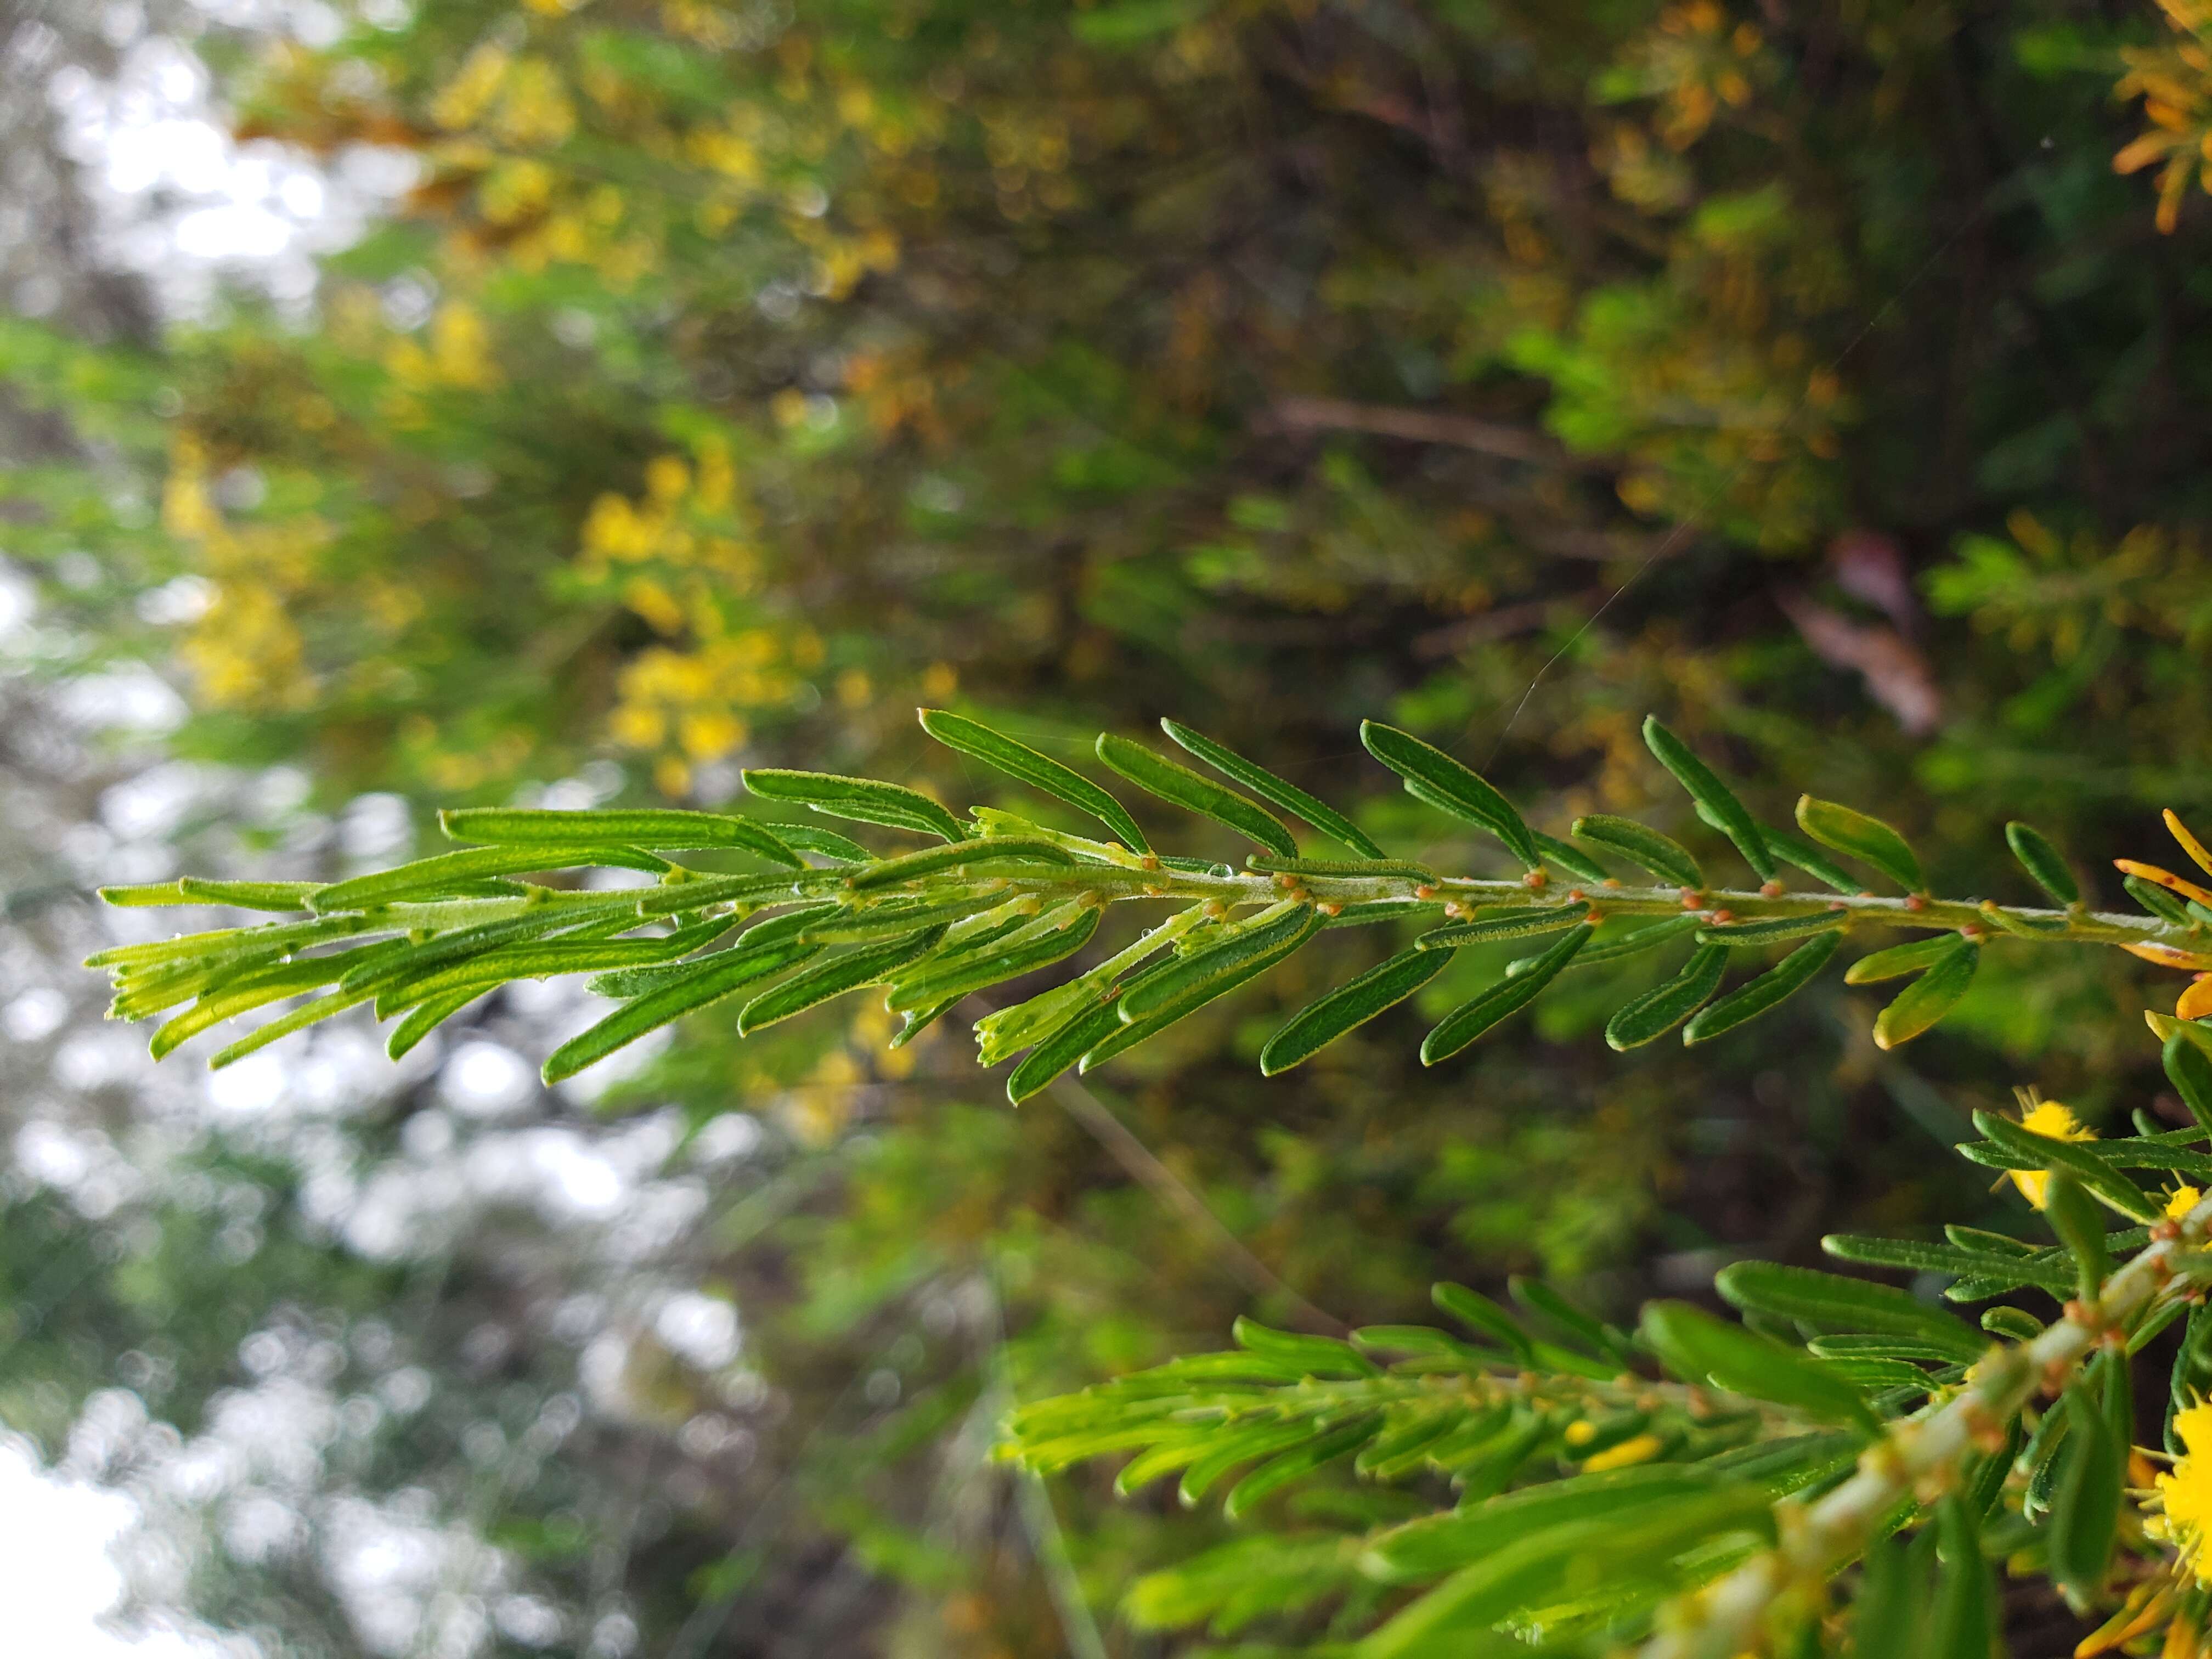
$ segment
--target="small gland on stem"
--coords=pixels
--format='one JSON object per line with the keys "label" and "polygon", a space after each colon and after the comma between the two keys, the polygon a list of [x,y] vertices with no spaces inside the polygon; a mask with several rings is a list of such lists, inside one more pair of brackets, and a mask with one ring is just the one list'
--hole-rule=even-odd
{"label": "small gland on stem", "polygon": [[1905,909],[1912,912],[1920,912],[1927,908],[1928,900],[1923,895],[1913,893],[1905,895],[1903,902]]}
{"label": "small gland on stem", "polygon": [[1758,890],[1762,896],[1771,898],[1780,896],[1785,890],[1782,884],[1778,880],[1769,880],[1763,883]]}

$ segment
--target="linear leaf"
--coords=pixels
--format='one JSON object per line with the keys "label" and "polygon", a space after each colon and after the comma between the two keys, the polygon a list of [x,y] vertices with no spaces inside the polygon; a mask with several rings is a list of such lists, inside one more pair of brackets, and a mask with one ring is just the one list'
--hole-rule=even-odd
{"label": "linear leaf", "polygon": [[1820,1421],[1848,1425],[1872,1435],[1881,1425],[1856,1388],[1798,1351],[1740,1326],[1729,1324],[1685,1303],[1661,1301],[1646,1305],[1638,1328],[1645,1342],[1677,1376],[1692,1383],[1709,1383],[1735,1394],[1787,1407]]}
{"label": "linear leaf", "polygon": [[878,945],[850,950],[810,967],[747,1003],[738,1016],[738,1032],[742,1037],[863,986],[883,982],[899,969],[928,953],[942,938],[942,928],[928,928]]}
{"label": "linear leaf", "polygon": [[1700,890],[1705,884],[1699,865],[1689,850],[1670,838],[1632,819],[1607,814],[1590,814],[1576,819],[1570,834],[1625,857],[1670,884]]}
{"label": "linear leaf", "polygon": [[1441,750],[1401,730],[1375,721],[1363,721],[1360,731],[1362,743],[1376,760],[1400,775],[1407,792],[1431,805],[1489,830],[1501,840],[1528,870],[1540,869],[1542,860],[1530,832],[1516,809],[1485,779]]}
{"label": "linear leaf", "polygon": [[1161,728],[1173,741],[1282,811],[1289,813],[1362,857],[1379,860],[1386,856],[1382,848],[1347,818],[1308,793],[1186,725],[1163,718]]}
{"label": "linear leaf", "polygon": [[939,956],[923,962],[916,974],[896,980],[886,1000],[890,1012],[902,1012],[961,996],[1046,967],[1080,950],[1098,927],[1101,911],[1072,901],[1050,909],[979,950]]}
{"label": "linear leaf", "polygon": [[1604,1037],[1610,1047],[1623,1052],[1656,1040],[1695,1013],[1717,991],[1727,969],[1728,951],[1717,945],[1701,945],[1674,978],[1650,990],[1617,1010],[1607,1024]]}
{"label": "linear leaf", "polygon": [[1972,1120],[1977,1129],[2000,1151],[2033,1160],[2035,1167],[2069,1170],[2094,1194],[2112,1207],[2146,1223],[2159,1219],[2159,1206],[2097,1152],[2079,1143],[2063,1141],[2030,1131],[2019,1124],[1992,1113],[1976,1110]]}
{"label": "linear leaf", "polygon": [[1776,867],[1760,829],[1742,804],[1712,770],[1656,717],[1649,717],[1644,724],[1643,735],[1652,753],[1688,793],[1702,815],[1729,838],[1762,882],[1773,879]]}
{"label": "linear leaf", "polygon": [[945,807],[921,792],[899,785],[831,774],[781,769],[747,769],[739,775],[748,791],[762,799],[793,802],[825,814],[939,837],[948,842],[964,839],[965,829]]}
{"label": "linear leaf", "polygon": [[1841,943],[1842,933],[1832,932],[1811,938],[1774,966],[1697,1014],[1684,1030],[1684,1044],[1692,1045],[1711,1040],[1773,1008],[1804,986],[1824,967]]}
{"label": "linear leaf", "polygon": [[494,988],[489,985],[477,984],[451,990],[420,1003],[394,1028],[386,1043],[387,1058],[398,1060],[428,1036],[437,1026]]}
{"label": "linear leaf", "polygon": [[842,863],[866,863],[874,857],[866,848],[839,833],[821,826],[780,822],[772,826],[772,834],[795,850],[811,853]]}
{"label": "linear leaf", "polygon": [[1806,915],[1766,918],[1741,922],[1711,923],[1701,928],[1696,935],[1700,943],[1741,948],[1806,937],[1848,927],[1850,918],[1845,911],[1833,910]]}
{"label": "linear leaf", "polygon": [[1856,986],[1878,982],[1923,971],[1945,957],[1958,941],[1954,936],[1938,935],[1872,952],[1852,963],[1844,975],[1846,984]]}
{"label": "linear leaf", "polygon": [[1141,854],[1152,849],[1143,833],[1121,803],[1100,786],[1070,768],[972,719],[944,710],[921,709],[917,712],[921,727],[939,741],[1100,819],[1128,848]]}
{"label": "linear leaf", "polygon": [[[1701,915],[1685,913],[1594,944],[1578,954],[1573,965],[1576,969],[1611,963],[1640,955],[1686,935],[1693,933],[1705,924]],[[1508,965],[1509,975],[1523,972],[1540,957],[1523,958]]]}
{"label": "linear leaf", "polygon": [[270,912],[295,912],[309,908],[309,898],[324,884],[312,882],[210,880],[185,876],[175,884],[185,902],[216,904]]}
{"label": "linear leaf", "polygon": [[1970,988],[1980,961],[1980,946],[1972,940],[1957,937],[1950,942],[1950,950],[1919,977],[1908,984],[1880,1014],[1873,1029],[1877,1047],[1887,1050],[1909,1041],[1936,1025],[1956,1006]]}
{"label": "linear leaf", "polygon": [[283,964],[250,975],[222,989],[204,994],[192,1006],[163,1024],[154,1034],[149,1045],[151,1056],[158,1060],[195,1036],[239,1014],[335,982],[346,970],[343,958],[311,958],[300,962]]}
{"label": "linear leaf", "polygon": [[1810,875],[1832,890],[1843,894],[1855,894],[1862,890],[1864,884],[1830,859],[1818,847],[1791,832],[1767,824],[1759,825],[1760,836],[1773,856]]}
{"label": "linear leaf", "polygon": [[1191,999],[1211,1000],[1212,987],[1234,975],[1249,962],[1263,958],[1273,960],[1285,947],[1295,948],[1316,930],[1320,915],[1312,907],[1286,902],[1238,927],[1224,929],[1218,939],[1164,965],[1164,970],[1128,988],[1121,1000],[1121,1018],[1130,1024]]}
{"label": "linear leaf", "polygon": [[1822,1249],[1840,1260],[1917,1272],[2004,1278],[2064,1293],[2070,1291],[2075,1278],[2069,1270],[2042,1261],[2008,1255],[1999,1255],[1925,1241],[1902,1240],[1838,1233],[1821,1239]]}
{"label": "linear leaf", "polygon": [[1111,1000],[1079,1011],[1041,1039],[1018,1064],[1007,1079],[1006,1091],[1010,1103],[1017,1106],[1049,1085],[1054,1079],[1080,1061],[1085,1053],[1122,1027],[1118,1009]]}
{"label": "linear leaf", "polygon": [[1919,860],[1902,836],[1888,823],[1849,807],[1805,794],[1796,802],[1796,817],[1799,827],[1817,842],[1875,868],[1909,893],[1923,891],[1925,880]]}
{"label": "linear leaf", "polygon": [[[1139,1021],[1123,1024],[1082,1056],[1079,1069],[1085,1075],[1133,1048],[1204,1006],[1242,987],[1296,952],[1310,936],[1309,933],[1286,939],[1270,952],[1252,957],[1225,976],[1210,981],[1201,990],[1179,1000]],[[1175,964],[1171,962],[1157,964],[1149,973],[1162,973]],[[1143,981],[1133,979],[1127,989],[1133,992]]]}
{"label": "linear leaf", "polygon": [[1273,1076],[1292,1068],[1360,1024],[1412,994],[1449,963],[1449,953],[1415,947],[1402,951],[1302,1010],[1270,1038],[1260,1054],[1262,1074]]}
{"label": "linear leaf", "polygon": [[847,888],[860,890],[900,884],[949,869],[986,868],[1006,864],[1048,865],[1068,867],[1078,862],[1073,854],[1055,842],[1038,836],[1007,836],[971,839],[872,863],[845,878]]}
{"label": "linear leaf", "polygon": [[1611,878],[1608,872],[1589,855],[1568,842],[1540,831],[1532,830],[1532,838],[1545,860],[1581,880],[1591,883],[1604,883]]}
{"label": "linear leaf", "polygon": [[1526,973],[1501,981],[1441,1020],[1425,1039],[1419,1054],[1424,1066],[1437,1064],[1468,1045],[1485,1032],[1530,1002],[1562,970],[1594,931],[1592,925],[1583,921],[1548,949]]}
{"label": "linear leaf", "polygon": [[933,902],[921,898],[860,907],[839,907],[825,914],[818,910],[805,934],[811,941],[823,944],[865,943],[909,933],[924,927],[945,925],[984,913],[1004,903],[1003,892],[977,893]]}
{"label": "linear leaf", "polygon": [[2165,1039],[2161,1055],[2164,1070],[2185,1106],[2203,1128],[2212,1133],[2212,1054],[2182,1033],[2177,1032]]}
{"label": "linear leaf", "polygon": [[367,1000],[367,994],[337,990],[327,994],[266,1024],[216,1053],[209,1060],[210,1071],[222,1069],[273,1042]]}
{"label": "linear leaf", "polygon": [[620,845],[670,849],[732,848],[750,851],[792,869],[805,867],[793,848],[769,829],[736,815],[673,809],[621,809],[580,811],[494,808],[450,809],[439,814],[441,829],[456,841],[544,847]]}
{"label": "linear leaf", "polygon": [[1224,1501],[1224,1517],[1232,1522],[1241,1520],[1272,1492],[1367,1444],[1383,1421],[1380,1416],[1370,1415],[1335,1427],[1302,1447],[1280,1454],[1244,1475],[1227,1493]]}
{"label": "linear leaf", "polygon": [[1272,854],[1255,854],[1246,859],[1247,868],[1267,872],[1334,878],[1400,878],[1434,884],[1444,879],[1437,872],[1413,861],[1385,858],[1348,860],[1319,860],[1305,858],[1282,858]]}
{"label": "linear leaf", "polygon": [[2066,1390],[2063,1401],[2069,1431],[2057,1452],[2059,1465],[2048,1524],[2051,1575],[2075,1597],[2088,1601],[2102,1588],[2114,1545],[2125,1473],[2126,1453],[2100,1407],[2078,1382]]}
{"label": "linear leaf", "polygon": [[2027,823],[2014,819],[2006,823],[2005,838],[2015,858],[2037,886],[2063,908],[2081,902],[2080,887],[2063,853],[2048,839]]}
{"label": "linear leaf", "polygon": [[1419,935],[1416,948],[1425,950],[1452,950],[1470,944],[1554,933],[1576,925],[1589,915],[1590,903],[1578,900],[1569,903],[1505,908],[1467,921],[1451,922]]}
{"label": "linear leaf", "polygon": [[1100,760],[1113,770],[1152,795],[1218,822],[1282,857],[1296,858],[1298,849],[1285,827],[1252,800],[1126,738],[1103,732],[1097,740],[1096,751]]}
{"label": "linear leaf", "polygon": [[1784,1264],[1745,1260],[1730,1265],[1716,1275],[1715,1285],[1721,1297],[1735,1307],[1818,1327],[1919,1337],[1940,1346],[1956,1363],[1971,1363],[1982,1358],[1987,1346],[1960,1322],[1923,1304],[1908,1291],[1889,1285]]}
{"label": "linear leaf", "polygon": [[665,860],[635,848],[613,845],[568,843],[473,848],[439,854],[315,890],[312,902],[319,915],[358,910],[408,897],[437,894],[461,882],[484,876],[579,866],[611,866],[659,873],[670,867]]}
{"label": "linear leaf", "polygon": [[554,1051],[544,1062],[543,1076],[549,1084],[570,1077],[646,1035],[817,954],[820,948],[794,940],[763,950],[725,951],[690,965],[695,971],[621,1007]]}

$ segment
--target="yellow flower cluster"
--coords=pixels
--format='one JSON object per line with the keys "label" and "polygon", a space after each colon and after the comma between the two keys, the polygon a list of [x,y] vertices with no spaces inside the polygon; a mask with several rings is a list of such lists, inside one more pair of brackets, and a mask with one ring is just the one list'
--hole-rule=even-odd
{"label": "yellow flower cluster", "polygon": [[515,149],[547,149],[564,142],[576,128],[576,110],[556,68],[544,58],[514,56],[500,46],[488,42],[471,52],[453,79],[430,100],[429,113],[438,126],[453,132],[478,131]]}
{"label": "yellow flower cluster", "polygon": [[2208,1571],[2203,1553],[2208,1525],[2212,1525],[2212,1404],[2197,1402],[2175,1413],[2173,1431],[2185,1449],[2169,1472],[2157,1476],[2156,1487],[2165,1512],[2160,1530],[2178,1548],[2182,1564],[2204,1584],[2212,1585],[2212,1571]]}
{"label": "yellow flower cluster", "polygon": [[270,711],[301,708],[313,700],[317,686],[307,665],[304,641],[292,616],[291,603],[313,580],[316,555],[330,538],[329,525],[314,514],[301,514],[283,521],[234,526],[210,495],[210,460],[204,446],[188,433],[175,440],[162,501],[162,524],[168,534],[196,547],[198,568],[214,584],[214,599],[187,634],[179,653],[205,703],[218,708]]}
{"label": "yellow flower cluster", "polygon": [[[2173,1017],[2184,1020],[2212,1019],[2212,956],[2160,945],[2140,945],[2125,947],[2142,959],[2192,972],[2192,981],[2179,994]],[[2166,889],[2186,902],[2212,908],[2212,890],[2160,867],[2129,858],[2113,860],[2122,872]],[[2170,808],[2162,814],[2167,830],[2193,863],[2208,876],[2212,876],[2212,854]]]}
{"label": "yellow flower cluster", "polygon": [[2160,0],[2160,7],[2179,40],[2158,47],[2123,49],[2121,55],[2129,70],[2115,88],[2120,98],[2142,98],[2151,128],[2120,150],[2114,157],[2114,170],[2125,174],[2160,164],[2156,222],[2161,232],[2171,232],[2177,223],[2181,203],[2191,181],[2200,180],[2212,191],[2212,4],[2206,0]]}
{"label": "yellow flower cluster", "polygon": [[686,792],[695,763],[722,757],[742,745],[750,735],[749,715],[790,703],[805,673],[820,665],[824,649],[811,629],[773,629],[750,599],[760,586],[759,555],[744,535],[736,471],[726,442],[707,439],[696,446],[696,464],[674,454],[659,457],[647,467],[645,494],[635,501],[611,493],[598,499],[586,520],[577,573],[673,642],[641,651],[621,670],[608,728],[617,744],[656,757],[655,782],[670,795]]}
{"label": "yellow flower cluster", "polygon": [[[2097,1139],[2094,1132],[2081,1123],[2068,1107],[2056,1101],[2035,1103],[2022,1117],[2021,1127],[2033,1133],[2064,1142],[2090,1141]],[[2050,1176],[2045,1170],[2008,1171],[2008,1176],[2022,1194],[2038,1209],[2045,1207]]]}

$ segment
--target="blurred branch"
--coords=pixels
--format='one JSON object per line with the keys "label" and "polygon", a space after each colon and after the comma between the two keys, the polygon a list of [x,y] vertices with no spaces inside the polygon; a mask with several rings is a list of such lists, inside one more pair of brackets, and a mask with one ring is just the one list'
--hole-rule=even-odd
{"label": "blurred branch", "polygon": [[1604,471],[1603,462],[1574,455],[1550,438],[1516,426],[1449,412],[1364,404],[1337,398],[1296,396],[1278,400],[1261,419],[1260,424],[1285,431],[1358,431],[1417,442],[1446,445],[1513,459],[1584,471]]}

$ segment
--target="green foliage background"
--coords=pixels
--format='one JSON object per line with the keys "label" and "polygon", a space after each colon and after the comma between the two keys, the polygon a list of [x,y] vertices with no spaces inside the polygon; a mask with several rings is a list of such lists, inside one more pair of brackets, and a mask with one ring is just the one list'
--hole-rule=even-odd
{"label": "green foliage background", "polygon": [[[1357,716],[1385,716],[1480,765],[1547,830],[1586,811],[1679,812],[1636,735],[1647,709],[1732,765],[1764,817],[1787,819],[1777,774],[1899,820],[1948,892],[1993,878],[2004,819],[2026,813],[2089,862],[2153,852],[2156,809],[2212,807],[2212,567],[2204,556],[2205,215],[2160,233],[2152,190],[2112,165],[2142,124],[2114,82],[2169,34],[2154,12],[2041,0],[2017,6],[1269,3],[452,3],[316,48],[236,44],[219,63],[240,129],[329,155],[368,143],[416,156],[414,191],[323,272],[307,327],[246,299],[158,337],[100,341],[16,320],[0,327],[9,395],[76,436],[9,469],[8,556],[41,577],[50,682],[152,661],[191,702],[170,753],[229,769],[304,768],[314,810],[389,792],[426,834],[434,805],[535,803],[566,779],[626,799],[718,804],[743,763],[866,773],[981,799],[997,781],[953,770],[912,724],[916,703],[967,708],[1071,760],[1091,732],[1183,717],[1340,802],[1395,850],[1451,851],[1356,746]],[[150,1250],[101,1266],[9,1356],[0,1417],[53,1443],[120,1352],[166,1343],[178,1382],[153,1407],[191,1433],[242,1334],[280,1305],[340,1332],[393,1304],[440,1404],[347,1477],[468,1516],[582,1627],[619,1605],[648,1653],[1158,1651],[1118,1589],[1224,1524],[1060,1482],[1058,1519],[983,1455],[1004,1405],[1217,1344],[1231,1318],[1418,1320],[1431,1280],[1540,1272],[1614,1315],[1741,1255],[1805,1259],[1825,1231],[2002,1218],[2019,1204],[1929,1153],[2028,1083],[2094,1121],[2162,1087],[2138,1015],[2172,986],[2103,951],[2009,981],[1993,959],[1961,1015],[1905,1056],[1877,1054],[1837,986],[1710,1050],[1611,1055],[1592,1039],[1626,977],[1426,1074],[1406,1012],[1267,1085],[1249,1062],[1279,1015],[1368,961],[1356,935],[1186,1024],[1098,1081],[1097,1100],[1148,1154],[1049,1104],[1010,1113],[946,1031],[885,1059],[880,1016],[822,1013],[742,1052],[710,1017],[598,1105],[756,1115],[767,1136],[685,1242],[686,1272],[742,1310],[751,1408],[640,1336],[624,1360],[628,1405],[489,1497],[457,1472],[467,1430],[571,1389],[580,1347],[550,1316],[566,1256],[494,1217],[434,1273],[365,1265],[304,1224],[283,1162],[235,1170],[268,1195],[269,1241],[212,1291],[180,1217]],[[328,1596],[211,1552],[201,1604],[311,1651],[345,1650]],[[10,1206],[10,1301],[89,1230],[36,1198]],[[679,1433],[706,1408],[736,1410],[759,1449],[742,1468]],[[216,824],[199,847],[264,874],[278,835]],[[353,1128],[372,1160],[421,1109],[426,1079]],[[181,579],[205,608],[181,623],[136,601]],[[1434,1013],[1495,962],[1464,961],[1419,1001]],[[649,1547],[605,1545],[653,1488]],[[332,850],[307,848],[286,874],[342,874]],[[489,1368],[467,1338],[491,1323],[508,1339]]]}

